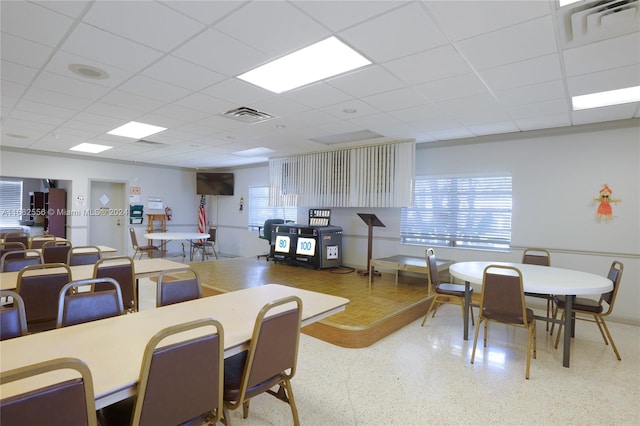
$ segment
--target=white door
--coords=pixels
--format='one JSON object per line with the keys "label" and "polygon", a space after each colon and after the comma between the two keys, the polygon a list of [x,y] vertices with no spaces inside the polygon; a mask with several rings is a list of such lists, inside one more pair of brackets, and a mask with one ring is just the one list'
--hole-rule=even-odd
{"label": "white door", "polygon": [[126,202],[126,184],[120,182],[90,181],[90,207],[91,215],[89,219],[89,245],[102,245],[117,248],[117,255],[126,255],[128,246],[125,243],[127,224],[129,223],[128,206]]}

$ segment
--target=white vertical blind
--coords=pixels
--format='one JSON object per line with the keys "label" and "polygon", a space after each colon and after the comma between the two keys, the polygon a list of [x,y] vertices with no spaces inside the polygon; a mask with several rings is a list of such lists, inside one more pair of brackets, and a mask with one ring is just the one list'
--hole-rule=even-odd
{"label": "white vertical blind", "polygon": [[22,200],[23,184],[22,180],[15,180],[4,178],[0,182],[0,225],[5,226],[18,226],[22,218],[21,212],[22,208]]}
{"label": "white vertical blind", "polygon": [[392,143],[273,159],[269,163],[270,205],[275,206],[361,207],[400,207],[412,205],[413,182],[415,171],[415,141],[405,141]]}

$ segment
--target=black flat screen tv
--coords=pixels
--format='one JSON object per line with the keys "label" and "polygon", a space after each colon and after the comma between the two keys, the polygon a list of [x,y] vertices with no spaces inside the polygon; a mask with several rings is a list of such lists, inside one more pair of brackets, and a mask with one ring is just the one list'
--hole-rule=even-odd
{"label": "black flat screen tv", "polygon": [[234,195],[234,173],[218,173],[196,172],[196,191],[198,195]]}

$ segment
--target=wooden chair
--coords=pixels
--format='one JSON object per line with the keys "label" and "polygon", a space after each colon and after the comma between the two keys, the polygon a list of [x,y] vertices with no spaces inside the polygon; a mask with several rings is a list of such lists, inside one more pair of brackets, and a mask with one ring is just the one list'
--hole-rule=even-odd
{"label": "wooden chair", "polygon": [[142,255],[146,253],[149,258],[152,258],[153,253],[156,253],[160,251],[159,247],[152,245],[140,246],[138,243],[136,234],[134,228],[129,228],[129,231],[133,249],[134,249],[134,253],[133,258],[139,253],[141,253],[139,259],[142,259]]}
{"label": "wooden chair", "polygon": [[68,253],[67,265],[71,266],[82,265],[94,264],[103,257],[100,248],[96,246],[77,246],[71,248]]}
{"label": "wooden chair", "polygon": [[[102,425],[118,425],[129,424],[138,426],[216,424],[223,414],[223,391],[224,333],[222,325],[214,319],[207,318],[165,328],[152,337],[145,348],[138,383],[137,397],[101,409],[99,414]],[[199,329],[198,336],[167,345],[162,345],[166,338]]]}
{"label": "wooden chair", "polygon": [[[606,345],[610,344],[618,360],[622,360],[613,340],[605,321],[605,317],[609,315],[613,310],[623,271],[624,265],[618,261],[613,261],[609,269],[608,278],[613,282],[613,288],[610,292],[602,294],[598,300],[580,297],[576,297],[572,305],[572,313],[576,314],[575,319],[590,322],[595,322],[598,327],[605,344]],[[567,312],[564,311],[565,305],[565,296],[561,295],[554,295],[553,298],[554,305],[553,318],[556,319],[559,308],[563,310],[562,317],[563,321]],[[560,323],[555,345],[557,349],[562,329],[562,322]],[[605,303],[609,307],[605,310]],[[553,325],[550,333],[553,334]]]}
{"label": "wooden chair", "polygon": [[[266,304],[259,312],[256,319],[249,349],[225,360],[224,380],[225,424],[229,424],[228,409],[234,410],[242,404],[243,410],[243,417],[247,419],[250,400],[256,396],[266,392],[286,402],[290,405],[295,426],[300,424],[290,381],[295,376],[296,368],[302,308],[302,302],[298,297],[292,296]],[[285,304],[295,304],[294,307],[283,312],[271,314]],[[277,385],[279,386],[278,391],[270,390]]]}
{"label": "wooden chair", "polygon": [[[111,278],[100,278],[96,279],[79,280],[68,283],[60,290],[58,301],[58,310],[56,326],[58,328],[79,324],[111,317],[122,315],[124,311],[122,300],[122,296],[118,282]],[[93,291],[94,286],[99,284],[108,285],[111,289],[97,292]],[[77,291],[78,287],[84,286],[90,286],[92,291],[85,291],[81,292]]]}
{"label": "wooden chair", "polygon": [[0,247],[0,257],[1,257],[8,253],[15,252],[20,252],[18,253],[14,253],[7,257],[24,257],[24,251],[28,249],[23,243],[19,242],[3,242]]}
{"label": "wooden chair", "polygon": [[58,299],[60,291],[67,283],[71,282],[71,269],[66,265],[61,263],[49,264],[29,265],[19,271],[17,279],[17,287],[16,291],[24,301],[28,328],[29,332],[45,331],[46,330],[55,329],[58,311]]}
{"label": "wooden chair", "polygon": [[[93,278],[114,278],[119,284],[121,289],[123,306],[127,312],[134,312],[138,310],[138,298],[134,263],[132,258],[127,256],[116,256],[98,260],[94,265]],[[110,290],[110,287],[100,284],[95,284],[94,291]]]}
{"label": "wooden chair", "polygon": [[37,376],[60,370],[73,370],[78,377],[64,378],[53,384],[43,387],[38,387],[25,393],[3,398],[0,402],[0,416],[3,425],[80,425],[97,426],[97,420],[95,408],[93,384],[91,373],[87,365],[79,359],[71,358],[59,358],[0,373],[0,381],[2,385],[20,380],[32,380]]}
{"label": "wooden chair", "polygon": [[41,249],[44,244],[51,241],[56,241],[56,237],[57,236],[45,234],[47,235],[42,235],[35,237],[30,238],[29,243],[29,248],[34,249]]}
{"label": "wooden chair", "polygon": [[493,321],[513,326],[522,327],[528,330],[525,379],[529,379],[531,351],[536,359],[536,323],[533,311],[527,308],[525,304],[521,271],[516,268],[499,265],[490,265],[485,268],[484,272],[480,305],[479,321],[476,327],[471,360],[472,365],[474,362],[477,342],[481,324],[484,322],[484,347],[487,347],[488,322]]}
{"label": "wooden chair", "polygon": [[4,304],[0,306],[0,340],[4,340],[16,337],[27,335],[26,313],[25,312],[24,302],[18,293],[8,290],[0,290],[0,298],[12,299],[12,304]]}
{"label": "wooden chair", "polygon": [[171,273],[171,272],[162,273],[158,278],[157,285],[157,295],[156,306],[158,307],[200,298],[202,293],[199,276],[194,269],[188,269],[190,270]]}
{"label": "wooden chair", "polygon": [[[436,304],[442,304],[449,303],[461,305],[463,317],[464,317],[465,301],[465,285],[446,283],[441,283],[439,279],[435,252],[433,248],[428,248],[425,253],[428,272],[427,270],[428,287],[434,294],[432,301],[423,319],[421,326],[423,326],[432,310],[434,317],[437,309]],[[472,323],[474,323],[473,310],[469,305],[469,313],[471,317]],[[473,293],[473,288],[469,288],[470,298]]]}
{"label": "wooden chair", "polygon": [[218,259],[218,255],[215,247],[216,239],[217,227],[210,227],[208,231],[210,237],[205,240],[201,242],[196,242],[192,243],[191,252],[191,258],[193,258],[193,253],[196,251],[201,251],[203,261],[209,254],[206,250],[210,248],[212,252],[216,259]]}
{"label": "wooden chair", "polygon": [[46,241],[42,246],[42,255],[44,259],[44,263],[67,263],[69,259],[69,253],[72,247],[71,243],[64,241],[58,242],[54,240],[52,241]]}
{"label": "wooden chair", "polygon": [[[530,264],[542,266],[550,266],[550,254],[548,250],[541,248],[528,248],[524,250],[521,263],[526,264]],[[549,319],[551,315],[552,295],[548,294],[531,293],[525,292],[525,296],[546,299],[547,311],[546,331],[549,331]]]}
{"label": "wooden chair", "polygon": [[42,254],[35,250],[26,249],[28,250],[16,250],[4,253],[0,259],[0,272],[13,272],[18,271],[25,267],[25,266],[44,263]]}

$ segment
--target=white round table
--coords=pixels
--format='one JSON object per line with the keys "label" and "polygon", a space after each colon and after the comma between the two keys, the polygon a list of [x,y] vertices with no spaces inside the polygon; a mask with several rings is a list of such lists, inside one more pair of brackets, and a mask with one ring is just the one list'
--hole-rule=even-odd
{"label": "white round table", "polygon": [[[606,277],[580,271],[561,268],[517,263],[481,261],[461,262],[452,264],[449,268],[450,275],[466,282],[466,294],[465,301],[466,305],[464,323],[464,339],[468,341],[468,306],[470,302],[470,297],[469,293],[470,283],[482,285],[485,268],[490,265],[510,266],[519,269],[522,274],[524,292],[532,293],[565,295],[565,312],[571,312],[573,301],[576,295],[598,295],[611,291],[613,287],[613,282]],[[563,361],[564,367],[569,367],[570,353],[570,340],[573,334],[573,316],[568,313],[565,317],[565,327]]]}

